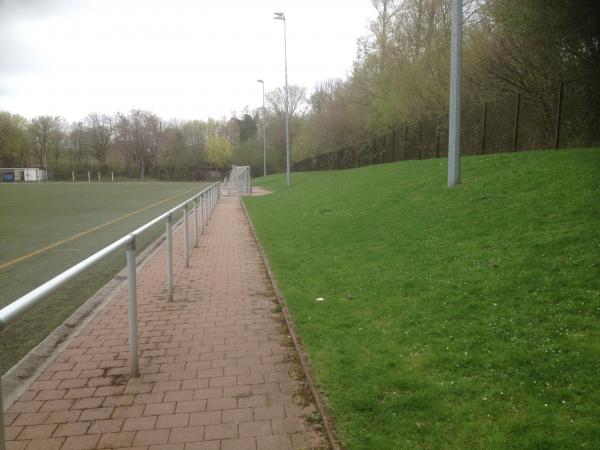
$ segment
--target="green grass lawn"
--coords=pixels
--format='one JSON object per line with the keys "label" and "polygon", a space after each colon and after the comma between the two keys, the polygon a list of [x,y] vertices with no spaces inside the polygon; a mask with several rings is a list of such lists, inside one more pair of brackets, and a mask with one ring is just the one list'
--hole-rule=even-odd
{"label": "green grass lawn", "polygon": [[[6,183],[0,184],[0,266],[21,256],[164,200],[168,200],[131,216],[10,266],[0,269],[0,306],[4,306],[56,275],[203,189],[209,183],[132,182],[122,183]],[[46,336],[125,265],[125,252],[118,252],[84,274],[50,297],[0,334],[0,374],[5,372]],[[164,232],[164,224],[150,230],[138,241],[138,252]]]}
{"label": "green grass lawn", "polygon": [[447,160],[409,161],[343,171],[292,174],[292,188],[286,188],[281,174],[256,180],[254,184],[274,189],[274,194],[245,200],[316,373],[317,381],[327,397],[343,443],[350,449],[523,449],[600,448],[600,149],[518,153],[462,158],[462,185],[447,189]]}

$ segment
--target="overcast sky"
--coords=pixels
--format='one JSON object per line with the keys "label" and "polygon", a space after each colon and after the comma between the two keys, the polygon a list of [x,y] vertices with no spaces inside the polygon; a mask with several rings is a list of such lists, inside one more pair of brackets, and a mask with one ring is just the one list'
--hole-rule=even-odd
{"label": "overcast sky", "polygon": [[81,119],[89,112],[126,112],[133,108],[148,109],[166,119],[217,118],[239,112],[247,105],[252,109],[261,105],[262,91],[257,79],[264,78],[267,91],[284,84],[283,23],[272,19],[273,11],[284,11],[287,18],[289,83],[312,89],[317,82],[336,77],[345,78],[351,70],[357,47],[357,39],[367,34],[369,21],[375,16],[370,0],[29,0],[0,0],[0,109],[24,115],[29,118],[39,115],[59,115],[70,121]]}

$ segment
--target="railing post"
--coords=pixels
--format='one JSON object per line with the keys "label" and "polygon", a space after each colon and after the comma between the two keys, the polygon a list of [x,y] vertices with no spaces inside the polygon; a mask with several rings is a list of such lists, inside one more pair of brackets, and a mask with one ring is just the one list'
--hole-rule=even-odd
{"label": "railing post", "polygon": [[204,217],[203,198],[204,194],[201,194],[199,198],[200,206],[199,204],[200,218],[200,233],[203,234],[204,232]]}
{"label": "railing post", "polygon": [[172,236],[172,214],[167,215],[166,228],[166,232],[167,254],[167,281],[168,301],[173,302],[173,259]]}
{"label": "railing post", "polygon": [[198,223],[197,198],[194,198],[193,212],[194,214],[194,225],[195,243],[194,247],[198,249]]}
{"label": "railing post", "polygon": [[204,213],[203,212],[204,225],[207,225],[208,223],[208,217],[207,198],[207,194],[205,191],[202,196],[202,206]]}
{"label": "railing post", "polygon": [[136,271],[136,257],[135,252],[136,246],[135,237],[129,244],[127,248],[127,262],[128,284],[128,308],[129,330],[129,370],[131,378],[139,376],[138,349],[137,310],[137,294]]}
{"label": "railing post", "polygon": [[207,223],[210,218],[211,214],[211,210],[210,206],[211,202],[211,192],[209,189],[206,193],[206,201],[207,219]]}
{"label": "railing post", "polygon": [[189,267],[189,243],[188,210],[188,206],[189,205],[185,204],[183,210],[184,208],[184,247],[185,263],[185,267]]}

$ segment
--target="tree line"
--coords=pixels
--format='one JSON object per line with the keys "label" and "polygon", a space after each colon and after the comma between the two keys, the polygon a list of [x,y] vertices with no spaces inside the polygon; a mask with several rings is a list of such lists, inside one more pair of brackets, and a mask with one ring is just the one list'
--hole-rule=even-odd
{"label": "tree line", "polygon": [[[497,121],[506,121],[515,93],[526,100],[522,130],[533,135],[532,142],[541,148],[548,146],[556,127],[556,102],[558,87],[564,84],[567,101],[565,122],[571,145],[600,144],[600,84],[596,82],[600,67],[600,3],[594,0],[464,0],[462,101],[465,112],[464,135],[473,129],[468,117],[478,114],[482,106],[498,104]],[[30,120],[7,112],[0,113],[0,166],[47,166],[57,179],[70,177],[71,170],[113,170],[125,176],[142,177],[146,174],[162,179],[195,179],[206,177],[206,168],[224,168],[231,164],[252,165],[254,175],[262,174],[263,143],[261,127],[266,126],[267,173],[283,171],[285,166],[285,90],[278,88],[266,94],[266,108],[245,109],[228,120],[165,121],[152,112],[136,110],[110,115],[92,113],[71,125],[59,117],[42,116]],[[352,72],[346,79],[332,79],[318,83],[308,96],[306,88],[293,85],[289,87],[289,101],[292,159],[297,161],[350,146],[390,132],[404,122],[438,123],[447,113],[448,105],[451,13],[449,0],[370,0],[377,13],[366,36],[359,40]],[[505,108],[499,106],[507,98],[511,99]],[[495,127],[491,117],[488,126]]]}
{"label": "tree line", "polygon": [[[511,151],[515,103],[520,100],[521,115],[518,132],[531,148],[548,148],[554,145],[559,97],[563,95],[563,114],[564,146],[600,145],[600,85],[597,81],[600,70],[600,2],[592,0],[464,0],[463,47],[463,144],[473,153],[482,143],[473,137],[487,111],[488,139],[494,139],[502,151]],[[451,16],[450,0],[371,0],[378,17],[370,24],[370,34],[360,40],[352,74],[345,80],[331,80],[318,84],[309,98],[307,112],[302,119],[302,126],[294,131],[294,157],[296,161],[347,147],[401,130],[403,135],[406,125],[414,124],[416,133],[425,133],[424,124],[430,124],[428,131],[435,139],[436,127],[447,125],[449,85]]]}
{"label": "tree line", "polygon": [[[240,114],[234,114],[231,119],[185,120],[165,121],[151,111],[133,110],[127,114],[119,113],[112,115],[91,113],[81,120],[70,123],[58,116],[40,116],[29,120],[19,115],[0,111],[0,167],[47,167],[51,178],[55,180],[70,179],[73,171],[79,175],[88,171],[105,173],[112,172],[122,177],[141,178],[148,176],[161,179],[201,179],[225,175],[230,164],[262,166],[262,142],[258,141],[259,122],[267,127],[269,136],[279,143],[284,142],[283,125],[285,106],[283,88],[277,88],[266,95],[268,108],[251,111],[247,108]],[[300,120],[299,108],[303,103],[305,90],[292,85],[290,89],[290,112]],[[269,172],[279,171],[284,161],[283,155],[276,150],[277,144],[269,143]]]}

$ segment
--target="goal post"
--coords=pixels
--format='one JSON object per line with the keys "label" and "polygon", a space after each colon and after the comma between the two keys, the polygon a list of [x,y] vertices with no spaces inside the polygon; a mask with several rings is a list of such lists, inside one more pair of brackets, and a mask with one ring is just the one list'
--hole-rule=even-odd
{"label": "goal post", "polygon": [[233,166],[227,178],[226,178],[223,189],[226,194],[231,195],[251,195],[251,183],[250,166]]}

